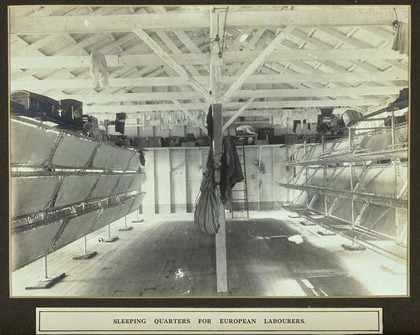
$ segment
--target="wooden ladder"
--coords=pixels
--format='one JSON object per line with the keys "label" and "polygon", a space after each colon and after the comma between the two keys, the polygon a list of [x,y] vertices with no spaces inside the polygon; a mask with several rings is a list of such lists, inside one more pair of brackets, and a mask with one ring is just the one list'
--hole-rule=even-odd
{"label": "wooden ladder", "polygon": [[[232,204],[231,209],[232,219],[234,216],[234,206],[233,202],[243,201],[243,211],[246,211],[248,219],[249,217],[248,195],[247,184],[246,163],[245,148],[245,139],[250,136],[238,137],[241,142],[240,150],[238,150],[238,156],[243,173],[244,177],[244,180],[236,184],[232,190],[232,195],[234,193],[238,194],[242,194],[242,198],[232,198]],[[235,189],[235,187],[239,187],[242,183],[244,188]]]}

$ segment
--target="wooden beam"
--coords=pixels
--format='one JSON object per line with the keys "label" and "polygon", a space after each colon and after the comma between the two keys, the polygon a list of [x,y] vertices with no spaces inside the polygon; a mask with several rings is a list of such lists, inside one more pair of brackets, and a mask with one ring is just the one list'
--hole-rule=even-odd
{"label": "wooden beam", "polygon": [[[137,14],[97,16],[93,15],[75,16],[67,15],[64,20],[62,16],[37,17],[33,16],[20,17],[15,15],[12,7],[10,13],[10,33],[15,34],[41,34],[59,32],[82,33],[128,32],[137,29],[164,30],[190,30],[200,28],[208,28],[208,13],[205,6],[203,12],[188,12],[157,14]],[[232,28],[237,27],[253,27],[278,28],[289,25],[298,26],[341,26],[390,25],[395,19],[394,7],[396,8],[399,20],[405,22],[409,21],[408,6],[382,6],[380,7],[351,7],[338,9],[333,7],[327,8],[315,7],[311,10],[301,10],[283,11],[279,10],[261,11],[240,11],[236,12],[232,10],[229,13],[228,26]]]}
{"label": "wooden beam", "polygon": [[345,34],[341,32],[330,27],[317,27],[317,30],[321,31],[333,37],[339,41],[354,47],[362,49],[371,48],[372,46],[365,42],[359,40],[352,37],[349,37]]}
{"label": "wooden beam", "polygon": [[[227,271],[226,235],[225,210],[223,203],[220,200],[219,215],[219,229],[215,237],[216,261],[217,292],[228,292]],[[216,167],[220,166],[223,149],[222,139],[223,141],[223,132],[222,128],[223,124],[222,104],[212,104],[213,122],[213,155]],[[220,187],[220,169],[215,169],[216,195],[217,197],[221,198]]]}
{"label": "wooden beam", "polygon": [[[293,31],[293,35],[318,48],[332,49],[335,47],[315,38],[312,38],[308,36],[301,31],[296,29]],[[377,68],[369,64],[367,64],[359,60],[352,61],[352,63],[361,68],[368,71],[377,71]],[[336,68],[340,66],[330,61],[319,62],[332,68]],[[369,45],[363,42],[360,42],[360,47],[369,47]],[[344,36],[346,39],[346,41],[353,40],[344,35]],[[331,34],[335,32],[331,32],[332,28],[328,30]],[[341,37],[343,34],[338,33]]]}
{"label": "wooden beam", "polygon": [[219,41],[216,40],[224,37],[216,34],[219,30],[223,32],[223,26],[220,30],[220,23],[218,19],[218,14],[213,7],[210,10],[210,82],[211,100],[212,104],[216,103],[220,103],[221,99],[222,77],[222,62],[221,55],[219,55],[220,50],[219,47]]}
{"label": "wooden beam", "polygon": [[165,52],[161,48],[146,32],[141,29],[138,29],[134,31],[151,49],[171,67],[174,71],[178,73],[178,75],[186,81],[188,85],[192,87],[195,91],[199,92],[206,101],[210,101],[209,92],[198,82],[190,75],[178,64]]}
{"label": "wooden beam", "polygon": [[[401,89],[406,88],[406,86],[380,86],[376,87],[357,87],[335,88],[311,88],[291,89],[241,90],[234,93],[232,97],[265,98],[303,97],[337,97],[351,95],[371,95],[373,96],[398,94]],[[199,100],[202,96],[193,90],[188,92],[161,92],[139,93],[124,93],[108,94],[104,93],[92,94],[59,94],[55,95],[55,99],[75,99],[87,103],[127,102],[132,101],[154,101],[178,99],[183,100]],[[34,93],[40,93],[35,90]]]}
{"label": "wooden beam", "polygon": [[206,127],[194,117],[195,116],[175,99],[173,99],[172,102],[190,118],[190,120],[200,128],[202,129],[205,134],[209,133],[208,132]]}
{"label": "wooden beam", "polygon": [[[270,101],[270,109],[289,108],[331,107],[362,106],[380,106],[384,105],[386,100],[382,98],[368,98],[364,99],[330,99],[318,100],[314,99],[310,100]],[[119,105],[115,104],[111,105],[91,105],[84,106],[84,112],[91,114],[97,114],[121,112],[131,113],[136,112],[145,112],[168,111],[174,110],[174,104],[155,104],[133,105]],[[243,106],[243,102],[229,102],[224,105],[225,112],[224,115],[231,115]],[[253,101],[248,108],[254,110],[249,112],[255,113],[255,109],[262,109],[258,111],[258,115],[262,115],[267,108],[267,102],[257,102]],[[205,103],[185,103],[182,107],[188,110],[205,110],[208,105]],[[270,115],[273,114],[271,110]]]}
{"label": "wooden beam", "polygon": [[125,93],[107,94],[102,92],[95,94],[90,93],[88,94],[71,94],[67,95],[65,94],[55,95],[55,99],[75,99],[81,101],[85,103],[98,103],[119,102],[142,101],[156,101],[177,99],[182,100],[197,100],[197,101],[201,98],[200,94],[194,91],[188,91],[184,92],[161,92],[139,93]]}
{"label": "wooden beam", "polygon": [[[259,49],[261,48],[256,48],[255,47],[257,43],[257,42],[264,43],[265,39],[261,42],[261,37],[264,33],[267,30],[263,29],[258,29],[257,31],[253,33],[251,39],[247,42],[245,46],[241,48],[241,52],[245,51],[246,52],[251,50],[255,48],[255,49]],[[243,63],[237,63],[237,61],[232,65],[228,67],[228,69],[226,73],[226,76],[234,75],[235,74],[242,69],[244,69],[241,71],[245,71],[247,66],[247,62],[250,62],[255,59],[259,56],[260,51],[258,51],[258,53],[255,57],[251,58],[249,58]],[[268,55],[268,59],[270,56],[272,55]],[[227,59],[224,60],[227,62]],[[241,34],[238,35],[241,36]]]}
{"label": "wooden beam", "polygon": [[[280,62],[297,61],[316,61],[331,60],[335,61],[344,60],[385,60],[391,63],[391,60],[407,60],[407,55],[398,52],[390,49],[337,49],[323,50],[315,49],[313,50],[288,50],[274,51],[267,59],[267,61],[276,61]],[[32,68],[36,69],[49,68],[77,68],[90,66],[90,56],[55,56],[33,57],[11,56],[11,69],[20,69]],[[138,66],[164,65],[165,61],[153,54],[113,55],[105,55],[108,67],[116,67],[129,65]],[[207,54],[191,53],[185,54],[169,54],[179,65],[208,65],[210,62],[210,58]],[[241,62],[249,62],[257,57],[261,53],[258,51],[225,51],[223,55],[223,61],[225,64]],[[408,67],[404,62],[400,66]],[[120,38],[117,42],[122,42]]]}
{"label": "wooden beam", "polygon": [[[260,75],[252,75],[247,78],[246,83],[254,84],[285,83],[310,83],[314,82],[319,83],[341,82],[356,83],[378,81],[408,81],[409,74],[398,70],[396,71],[390,71],[370,73],[365,72],[341,73],[298,74]],[[91,79],[69,79],[55,80],[51,79],[43,80],[13,80],[12,77],[11,90],[29,90],[58,89],[89,88],[93,87]],[[109,83],[110,87],[139,87],[162,86],[185,86],[189,84],[184,79],[179,77],[148,77],[146,78],[113,78],[109,79]],[[223,84],[230,84],[238,80],[238,75],[231,77],[223,77]],[[209,76],[192,77],[203,85],[209,82]]]}
{"label": "wooden beam", "polygon": [[[188,88],[184,86],[180,86],[179,89],[183,92],[174,92],[179,95],[178,96],[171,99],[174,104],[188,116],[189,116],[192,121],[197,125],[207,134],[207,130],[204,126],[204,125],[199,122],[192,114],[188,109],[184,107],[184,104],[178,103],[180,102],[176,99],[180,99],[180,95],[183,93],[192,94],[190,93],[195,93],[199,95],[197,99],[201,98],[201,95],[198,93],[193,91],[193,92],[188,91],[187,93]],[[176,73],[173,69],[169,68],[166,70],[169,75],[176,75]],[[167,94],[170,92],[164,92]],[[168,97],[165,98],[168,99]]]}
{"label": "wooden beam", "polygon": [[229,120],[223,126],[223,132],[227,129],[234,120],[241,115],[246,108],[254,101],[254,98],[250,98]]}
{"label": "wooden beam", "polygon": [[[156,31],[156,33],[159,37],[166,45],[171,51],[174,54],[182,54],[181,50],[178,47],[166,33],[167,32],[160,31]],[[200,76],[200,74],[194,66],[190,64],[185,64],[185,66],[192,76]]]}
{"label": "wooden beam", "polygon": [[261,53],[248,67],[230,87],[225,93],[222,97],[222,100],[227,101],[231,96],[234,92],[238,90],[252,73],[260,66],[277,47],[279,43],[287,37],[287,35],[295,28],[292,26],[287,26],[283,31],[278,34],[275,38]]}
{"label": "wooden beam", "polygon": [[56,33],[58,34],[52,33],[54,34],[47,35],[35,42],[22,49],[16,53],[13,54],[13,56],[20,55],[30,56],[31,54],[37,56],[36,52],[41,48],[48,44],[50,44],[55,40],[59,38],[63,34],[61,33]]}
{"label": "wooden beam", "polygon": [[175,34],[186,47],[191,53],[196,53],[201,54],[201,50],[200,49],[191,39],[184,31],[174,31]]}

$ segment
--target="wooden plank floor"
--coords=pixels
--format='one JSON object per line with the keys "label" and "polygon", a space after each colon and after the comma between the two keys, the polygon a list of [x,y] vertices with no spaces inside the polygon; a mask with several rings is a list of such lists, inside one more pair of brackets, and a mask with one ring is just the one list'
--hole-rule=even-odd
{"label": "wooden plank floor", "polygon": [[[44,260],[40,259],[18,270],[11,274],[12,296],[121,297],[219,296],[223,295],[236,296],[346,296],[405,295],[407,291],[407,273],[404,261],[391,260],[372,251],[354,252],[344,250],[341,245],[350,241],[340,236],[320,236],[317,232],[320,226],[302,226],[297,219],[291,219],[285,210],[269,212],[253,212],[250,219],[228,219],[227,228],[228,293],[216,293],[214,237],[201,232],[194,224],[192,214],[177,214],[142,216],[144,222],[131,224],[133,231],[118,231],[124,224],[123,219],[111,224],[111,236],[119,236],[118,241],[111,243],[98,242],[98,238],[107,236],[107,227],[88,235],[88,250],[95,250],[99,254],[89,260],[72,260],[73,256],[83,252],[83,238],[53,253],[48,256],[48,275],[66,273],[66,277],[52,288],[40,290],[26,290],[25,287],[35,285],[44,275]],[[287,240],[292,235],[300,235],[304,243],[297,244]],[[131,215],[129,221],[137,219]]]}

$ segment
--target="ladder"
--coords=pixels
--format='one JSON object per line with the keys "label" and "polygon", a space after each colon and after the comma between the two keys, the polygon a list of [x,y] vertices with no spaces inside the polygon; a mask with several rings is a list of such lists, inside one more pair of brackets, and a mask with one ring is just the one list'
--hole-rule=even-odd
{"label": "ladder", "polygon": [[[249,217],[248,195],[247,184],[246,163],[245,148],[245,140],[250,136],[246,135],[236,136],[240,140],[241,146],[237,148],[238,156],[243,173],[244,177],[244,180],[236,184],[232,190],[232,204],[231,209],[232,219],[234,216],[234,202],[243,201],[243,211],[246,211],[248,219]],[[233,198],[233,194],[238,194],[240,198]]]}

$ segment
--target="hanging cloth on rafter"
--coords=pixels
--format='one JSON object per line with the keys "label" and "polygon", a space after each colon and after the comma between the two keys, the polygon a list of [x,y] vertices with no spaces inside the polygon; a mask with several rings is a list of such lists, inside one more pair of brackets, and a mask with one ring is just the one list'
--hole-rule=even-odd
{"label": "hanging cloth on rafter", "polygon": [[93,76],[94,82],[94,88],[99,90],[100,86],[100,82],[102,82],[103,87],[108,88],[109,88],[108,77],[108,70],[106,61],[105,56],[94,48],[92,48],[91,56],[90,71],[91,75]]}
{"label": "hanging cloth on rafter", "polygon": [[403,22],[396,21],[395,25],[397,30],[392,47],[393,50],[398,51],[402,54],[407,54],[408,56],[409,50],[408,24]]}

